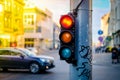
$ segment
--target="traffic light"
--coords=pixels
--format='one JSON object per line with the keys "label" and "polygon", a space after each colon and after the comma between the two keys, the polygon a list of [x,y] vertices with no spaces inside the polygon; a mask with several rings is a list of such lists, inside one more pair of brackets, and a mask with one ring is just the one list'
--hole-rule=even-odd
{"label": "traffic light", "polygon": [[61,60],[65,60],[67,63],[72,64],[76,64],[75,53],[75,18],[73,14],[71,13],[64,15],[61,16],[60,21],[61,29],[59,37],[60,41],[60,48],[59,52],[60,58]]}

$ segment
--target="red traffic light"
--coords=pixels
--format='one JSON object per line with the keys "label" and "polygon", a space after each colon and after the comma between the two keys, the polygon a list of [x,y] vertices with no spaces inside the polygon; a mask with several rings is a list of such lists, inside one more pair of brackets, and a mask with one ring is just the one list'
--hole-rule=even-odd
{"label": "red traffic light", "polygon": [[60,19],[60,23],[62,27],[66,29],[69,29],[73,26],[74,22],[74,18],[73,20],[72,16],[68,15],[63,15]]}
{"label": "red traffic light", "polygon": [[59,37],[60,41],[60,47],[59,52],[60,58],[61,60],[65,60],[67,63],[76,65],[75,50],[75,31],[76,33],[75,20],[76,18],[73,13],[68,13],[68,14],[61,16],[60,21],[59,20],[61,28],[59,29],[61,30],[60,33]]}
{"label": "red traffic light", "polygon": [[73,37],[73,35],[68,31],[63,31],[60,35],[60,40],[64,43],[70,43],[72,41]]}

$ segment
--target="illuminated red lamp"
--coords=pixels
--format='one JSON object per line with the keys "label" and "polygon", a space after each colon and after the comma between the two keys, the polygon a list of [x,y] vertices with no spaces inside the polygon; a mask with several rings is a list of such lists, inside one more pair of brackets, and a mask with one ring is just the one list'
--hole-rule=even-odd
{"label": "illuminated red lamp", "polygon": [[68,15],[63,15],[60,19],[60,23],[62,27],[66,29],[69,29],[73,26],[74,22],[74,18],[73,20],[72,16]]}
{"label": "illuminated red lamp", "polygon": [[17,45],[17,43],[15,42],[11,42],[10,45],[10,47],[16,47]]}

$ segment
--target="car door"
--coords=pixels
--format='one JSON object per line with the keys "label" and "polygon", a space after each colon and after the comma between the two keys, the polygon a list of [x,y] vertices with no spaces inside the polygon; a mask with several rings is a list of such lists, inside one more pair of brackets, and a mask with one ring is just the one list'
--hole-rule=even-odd
{"label": "car door", "polygon": [[[12,58],[11,56],[11,61],[13,68],[26,68],[27,65],[28,67],[29,61],[29,60],[30,59],[26,58],[26,56],[19,52],[15,51],[10,51]],[[21,57],[21,55],[22,55],[22,56]],[[13,67],[13,65],[14,65],[14,66]]]}
{"label": "car door", "polygon": [[0,50],[0,67],[10,67],[11,63],[10,62],[11,58],[10,57],[11,55],[8,50]]}

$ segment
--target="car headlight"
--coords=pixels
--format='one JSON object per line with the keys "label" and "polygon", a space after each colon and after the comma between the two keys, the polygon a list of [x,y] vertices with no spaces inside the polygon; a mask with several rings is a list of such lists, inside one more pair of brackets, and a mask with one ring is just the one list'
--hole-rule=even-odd
{"label": "car headlight", "polygon": [[46,62],[46,60],[44,59],[40,59],[41,61]]}
{"label": "car headlight", "polygon": [[50,63],[50,60],[46,60],[46,62]]}
{"label": "car headlight", "polygon": [[50,63],[50,61],[51,60],[47,59],[41,58],[43,59],[39,59],[43,62],[46,62]]}

